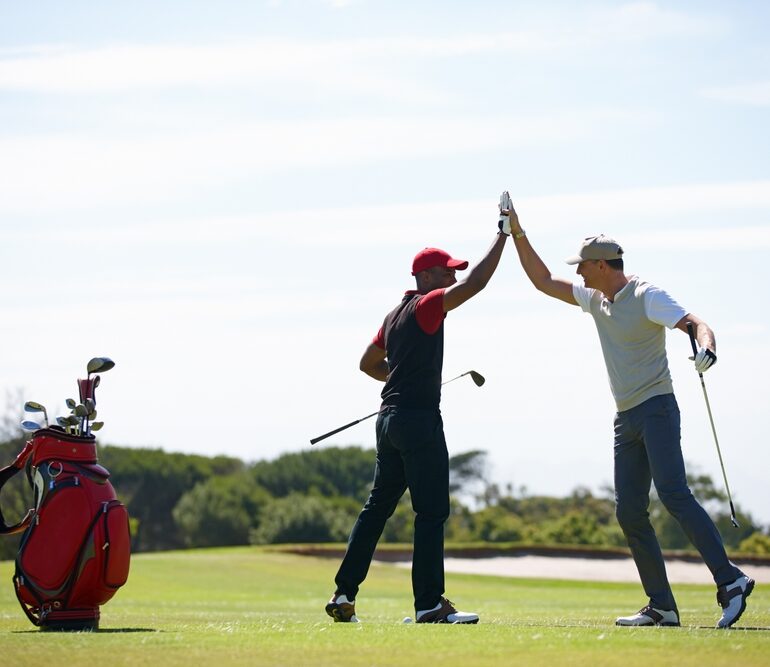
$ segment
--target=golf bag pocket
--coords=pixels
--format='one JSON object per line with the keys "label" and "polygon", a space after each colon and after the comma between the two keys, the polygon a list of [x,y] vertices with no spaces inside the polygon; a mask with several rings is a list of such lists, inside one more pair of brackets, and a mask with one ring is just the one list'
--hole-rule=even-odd
{"label": "golf bag pocket", "polygon": [[[130,535],[127,509],[117,499],[107,470],[97,464],[94,439],[55,433],[62,447],[51,448],[51,433],[36,432],[32,445],[41,433],[42,447],[33,450],[27,465],[27,473],[34,491],[34,506],[31,519],[22,538],[16,560],[14,582],[18,600],[32,624],[46,628],[65,629],[94,629],[98,627],[99,610],[127,580],[130,560]],[[76,457],[76,461],[65,459],[68,454]]]}
{"label": "golf bag pocket", "polygon": [[42,591],[56,594],[62,590],[75,567],[84,541],[88,533],[91,514],[86,491],[80,485],[62,484],[51,491],[44,499],[22,541],[17,560],[20,571],[24,573],[26,580]]}

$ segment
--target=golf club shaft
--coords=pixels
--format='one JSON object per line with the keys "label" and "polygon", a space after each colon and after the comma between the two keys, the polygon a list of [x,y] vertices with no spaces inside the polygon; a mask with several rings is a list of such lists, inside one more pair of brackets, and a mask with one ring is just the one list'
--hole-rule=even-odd
{"label": "golf club shaft", "polygon": [[[731,513],[731,522],[735,527],[739,527],[735,514],[735,511],[727,478],[720,447],[707,392],[702,372],[698,372],[713,436],[715,442],[722,473]],[[694,334],[694,329],[691,322],[687,322],[687,328],[694,356],[698,353]]]}
{"label": "golf club shaft", "polygon": [[[380,413],[379,409],[378,411],[361,418],[353,421],[345,425],[310,440],[310,444],[312,445],[333,435],[349,428],[359,423]],[[479,374],[474,371],[468,371],[451,379],[441,383],[441,387],[445,385],[467,375],[472,375],[475,385],[480,386],[484,383],[484,378]]]}
{"label": "golf club shaft", "polygon": [[468,371],[451,379],[444,382],[442,382],[442,387],[443,386],[454,381],[463,377],[470,374],[470,371]]}
{"label": "golf club shaft", "polygon": [[312,445],[324,439],[349,428],[367,419],[379,414],[379,409],[378,411],[361,418],[353,421],[343,426],[337,428],[331,431],[310,440],[310,444]]}

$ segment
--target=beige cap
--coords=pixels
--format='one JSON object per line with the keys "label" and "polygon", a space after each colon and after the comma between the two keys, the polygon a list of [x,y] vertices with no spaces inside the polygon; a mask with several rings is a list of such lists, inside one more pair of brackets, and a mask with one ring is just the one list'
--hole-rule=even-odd
{"label": "beige cap", "polygon": [[600,235],[586,238],[581,245],[577,255],[570,257],[565,260],[567,264],[574,265],[586,260],[606,260],[621,259],[623,254],[623,249],[615,240],[604,235]]}

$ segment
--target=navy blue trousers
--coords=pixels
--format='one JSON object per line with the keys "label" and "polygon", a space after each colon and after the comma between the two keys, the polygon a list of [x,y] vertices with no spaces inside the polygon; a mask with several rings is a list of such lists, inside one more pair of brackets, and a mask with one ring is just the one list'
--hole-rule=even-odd
{"label": "navy blue trousers", "polygon": [[615,420],[614,452],[616,516],[625,535],[640,576],[642,584],[652,606],[668,610],[677,609],[668,579],[662,554],[655,532],[649,520],[649,493],[653,481],[661,502],[678,522],[691,542],[699,552],[718,586],[733,582],[742,573],[727,557],[720,534],[713,522],[693,496],[687,484],[685,469],[680,442],[680,412],[673,393],[656,396],[629,410],[617,413]]}
{"label": "navy blue trousers", "polygon": [[344,558],[335,579],[338,594],[345,594],[350,599],[355,599],[360,585],[366,577],[377,544],[385,525],[407,488],[410,492],[412,506],[415,513],[412,582],[416,610],[426,610],[436,606],[444,592],[444,524],[449,514],[449,488],[448,455],[440,412],[436,410],[387,408],[379,416],[376,424],[377,448],[374,478],[370,495],[351,532]]}

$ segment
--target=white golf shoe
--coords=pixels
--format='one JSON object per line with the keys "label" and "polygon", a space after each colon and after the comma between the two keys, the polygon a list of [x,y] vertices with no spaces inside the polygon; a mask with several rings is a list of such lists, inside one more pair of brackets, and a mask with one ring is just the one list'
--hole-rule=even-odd
{"label": "white golf shoe", "polygon": [[680,624],[677,612],[673,610],[663,610],[654,608],[648,605],[635,614],[630,616],[616,618],[616,626],[661,626],[678,627]]}
{"label": "white golf shoe", "polygon": [[416,611],[416,623],[438,623],[461,624],[476,624],[479,620],[479,616],[474,613],[458,611],[454,606],[452,602],[442,596],[439,602],[433,609]]}
{"label": "white golf shoe", "polygon": [[746,600],[753,590],[755,582],[747,576],[742,575],[732,583],[719,587],[717,593],[717,601],[723,610],[722,615],[715,627],[719,629],[729,628],[740,618],[746,607]]}

